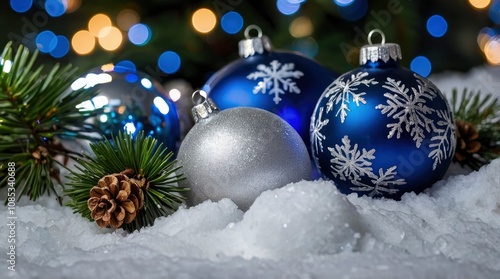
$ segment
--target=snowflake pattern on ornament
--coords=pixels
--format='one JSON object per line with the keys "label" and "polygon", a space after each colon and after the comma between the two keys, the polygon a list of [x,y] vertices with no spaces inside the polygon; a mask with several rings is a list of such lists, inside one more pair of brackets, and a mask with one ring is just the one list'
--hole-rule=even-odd
{"label": "snowflake pattern on ornament", "polygon": [[[294,71],[295,63],[290,63],[282,64],[276,60],[270,62],[269,67],[263,64],[259,64],[257,67],[257,71],[250,73],[247,77],[247,79],[254,80],[262,79],[253,89],[254,94],[260,93],[274,95],[273,100],[276,105],[283,99],[279,96],[288,92],[293,93],[300,94],[301,90],[297,87],[296,82],[291,78],[298,79],[303,76],[303,72],[296,70]],[[280,88],[282,84],[283,88]]]}
{"label": "snowflake pattern on ornament", "polygon": [[432,128],[438,135],[431,138],[432,143],[428,146],[433,150],[429,153],[428,157],[434,160],[433,166],[433,170],[436,169],[437,165],[447,158],[452,157],[455,151],[456,142],[455,131],[455,127],[451,110],[446,111],[438,110],[437,115],[442,119],[437,122],[437,127]]}
{"label": "snowflake pattern on ornament", "polygon": [[386,115],[397,121],[386,125],[390,130],[387,137],[389,139],[395,135],[398,140],[403,132],[409,132],[418,149],[425,137],[425,132],[430,133],[434,125],[433,120],[429,117],[435,110],[426,105],[428,101],[432,101],[437,95],[437,90],[419,76],[415,75],[417,79],[418,84],[417,88],[412,87],[408,88],[401,82],[388,77],[386,82],[382,87],[391,91],[384,94],[387,99],[387,104],[378,104],[375,109],[381,109],[381,113]]}
{"label": "snowflake pattern on ornament", "polygon": [[326,105],[327,109],[327,113],[331,111],[334,105],[341,103],[340,107],[336,113],[336,118],[340,113],[341,121],[343,124],[348,114],[347,112],[350,111],[348,104],[352,101],[359,107],[361,103],[366,105],[366,100],[362,97],[367,94],[364,92],[358,92],[358,86],[363,85],[367,87],[378,84],[375,78],[367,79],[363,79],[369,75],[368,72],[359,72],[351,75],[352,76],[345,81],[343,76],[335,80],[330,86],[326,88],[325,93],[326,91],[325,98],[329,98],[329,99]]}
{"label": "snowflake pattern on ornament", "polygon": [[[328,149],[331,153],[332,157],[331,161],[332,174],[344,181],[348,181],[359,187],[351,187],[351,191],[365,192],[369,192],[368,195],[372,197],[380,195],[384,192],[391,194],[397,193],[400,189],[394,188],[394,186],[407,184],[404,179],[395,179],[397,166],[392,166],[384,172],[382,168],[379,169],[378,176],[373,172],[371,160],[375,159],[374,153],[377,151],[375,149],[367,150],[364,148],[360,151],[357,143],[352,146],[350,140],[346,134],[342,139],[342,147],[336,144],[334,148],[328,147]],[[371,179],[371,185],[368,185],[361,182],[363,177],[367,177]]]}
{"label": "snowflake pattern on ornament", "polygon": [[323,117],[323,113],[324,109],[322,106],[319,111],[318,118],[312,121],[311,124],[311,134],[312,140],[314,144],[314,149],[317,154],[319,150],[320,151],[323,152],[323,146],[322,141],[326,139],[325,135],[321,133],[321,129],[326,125],[329,123],[329,119],[322,119]]}

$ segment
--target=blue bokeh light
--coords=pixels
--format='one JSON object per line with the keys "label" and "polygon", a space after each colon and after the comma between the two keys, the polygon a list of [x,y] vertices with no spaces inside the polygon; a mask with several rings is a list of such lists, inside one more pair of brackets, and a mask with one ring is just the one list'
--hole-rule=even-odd
{"label": "blue bokeh light", "polygon": [[[63,35],[59,35],[55,38],[57,39],[54,48],[49,52],[52,57],[56,58],[60,58],[64,56],[68,53],[70,46],[69,40]],[[51,45],[53,42],[55,41],[51,41]]]}
{"label": "blue bokeh light", "polygon": [[430,73],[432,69],[432,65],[428,58],[424,56],[416,56],[412,61],[410,65],[410,69],[416,73],[424,77],[427,77]]}
{"label": "blue bokeh light", "polygon": [[432,15],[427,21],[427,30],[431,36],[436,37],[442,37],[447,32],[448,26],[447,22],[442,16],[438,15]]}
{"label": "blue bokeh light", "polygon": [[138,76],[134,73],[130,73],[126,75],[125,78],[129,83],[134,83],[138,81]]}
{"label": "blue bokeh light", "polygon": [[226,33],[231,34],[235,34],[239,32],[242,28],[244,23],[243,20],[242,16],[238,13],[233,11],[227,12],[229,13],[224,14],[222,18],[221,19],[221,24],[222,28]]}
{"label": "blue bokeh light", "polygon": [[58,17],[62,15],[66,12],[67,5],[66,1],[60,0],[46,0],[45,5],[45,9],[48,14],[53,17]]}
{"label": "blue bokeh light", "polygon": [[[356,21],[361,19],[365,16],[368,11],[368,5],[367,0],[355,0],[353,1],[349,5],[345,5],[343,6],[339,5],[339,12],[341,16],[345,19],[349,21]],[[342,2],[346,2],[348,1],[344,1]]]}
{"label": "blue bokeh light", "polygon": [[339,6],[342,6],[343,7],[351,5],[356,0],[333,0],[333,2]]}
{"label": "blue bokeh light", "polygon": [[33,1],[31,0],[10,0],[10,5],[13,10],[19,13],[22,13],[27,11],[32,7]]}
{"label": "blue bokeh light", "polygon": [[160,69],[164,72],[168,74],[172,74],[178,71],[180,67],[181,63],[181,60],[179,56],[176,52],[171,51],[167,51],[163,53],[159,57],[158,61],[158,65]]}
{"label": "blue bokeh light", "polygon": [[277,0],[276,3],[276,5],[278,9],[282,14],[287,15],[291,15],[297,12],[300,8],[301,4],[299,3],[292,3],[286,0]]}
{"label": "blue bokeh light", "polygon": [[131,72],[135,73],[136,71],[136,66],[132,61],[128,60],[123,60],[115,64],[114,69],[115,72],[120,73]]}
{"label": "blue bokeh light", "polygon": [[489,16],[492,21],[497,24],[500,24],[500,2],[499,0],[495,0],[491,5],[489,9]]}
{"label": "blue bokeh light", "polygon": [[57,45],[57,38],[55,34],[51,31],[47,30],[39,33],[36,38],[36,45],[39,51],[43,53],[48,53],[54,49]]}
{"label": "blue bokeh light", "polygon": [[151,37],[151,30],[148,25],[141,23],[139,23],[134,25],[129,29],[128,33],[128,37],[131,43],[135,44],[136,45],[142,46],[146,44],[150,41]]}

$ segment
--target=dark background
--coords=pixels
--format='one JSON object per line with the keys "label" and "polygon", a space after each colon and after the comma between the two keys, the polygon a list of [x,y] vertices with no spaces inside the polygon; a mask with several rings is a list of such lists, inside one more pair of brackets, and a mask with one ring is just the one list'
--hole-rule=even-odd
{"label": "dark background", "polygon": [[[40,54],[40,62],[50,64],[57,62],[70,63],[78,66],[82,72],[105,63],[132,60],[136,65],[138,70],[146,72],[161,82],[179,78],[185,79],[195,87],[200,87],[210,74],[238,57],[238,41],[244,38],[243,30],[248,24],[258,24],[271,40],[276,49],[293,49],[295,40],[288,31],[290,22],[298,16],[307,15],[315,25],[312,37],[317,41],[318,51],[314,58],[328,68],[341,73],[357,66],[357,49],[363,44],[362,39],[366,38],[366,31],[378,26],[384,31],[388,42],[400,43],[403,53],[403,65],[408,67],[414,56],[425,55],[432,63],[432,74],[447,70],[466,71],[475,66],[486,64],[486,59],[477,42],[477,36],[482,28],[495,26],[488,14],[488,9],[474,9],[467,0],[426,0],[422,1],[398,0],[383,1],[377,0],[368,0],[368,11],[360,20],[350,21],[342,17],[341,9],[331,0],[305,0],[298,12],[287,16],[280,13],[276,7],[276,1],[264,0],[255,1],[233,0],[190,1],[180,0],[159,0],[139,1],[117,0],[96,1],[82,0],[80,8],[74,12],[57,17],[44,16],[43,0],[34,0],[33,8],[23,14],[12,10],[8,1],[0,1],[0,21],[1,27],[0,44],[4,45],[10,39],[16,44],[23,43],[32,49],[36,48],[32,34],[51,29],[54,33],[64,35],[70,39],[77,30],[86,29],[88,21],[96,13],[106,13],[116,25],[116,15],[124,8],[136,9],[141,18],[141,22],[149,25],[152,31],[152,38],[146,46],[136,46],[129,42],[124,34],[124,42],[118,50],[112,52],[104,51],[99,46],[89,55],[79,56],[71,49],[64,58],[56,59],[47,54]],[[243,29],[234,35],[226,34],[218,24],[212,32],[205,34],[196,33],[191,24],[191,14],[201,6],[215,11],[218,19],[226,12],[233,10],[241,14],[244,20]],[[181,68],[174,74],[165,74],[157,68],[157,59],[165,50],[172,50],[178,53],[182,60]],[[448,21],[448,31],[442,38],[434,38],[426,31],[426,20],[433,14],[441,14]],[[380,15],[387,15],[388,5],[399,5],[401,12],[381,19]]]}

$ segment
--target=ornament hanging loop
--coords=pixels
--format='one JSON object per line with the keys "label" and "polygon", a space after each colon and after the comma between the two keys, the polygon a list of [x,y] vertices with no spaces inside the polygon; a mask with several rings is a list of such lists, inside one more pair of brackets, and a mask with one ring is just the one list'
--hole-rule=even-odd
{"label": "ornament hanging loop", "polygon": [[217,106],[204,90],[196,90],[192,95],[192,100],[195,105],[191,110],[193,118],[195,123],[198,123],[202,119],[206,119],[220,111]]}
{"label": "ornament hanging loop", "polygon": [[208,94],[203,90],[196,90],[192,95],[192,101],[194,105],[198,105],[203,103],[204,102],[205,102],[208,97]]}
{"label": "ornament hanging loop", "polygon": [[244,35],[246,39],[251,39],[250,34],[249,34],[251,30],[256,30],[258,32],[257,35],[258,38],[261,38],[263,34],[262,31],[262,29],[258,26],[254,24],[248,25],[244,32]]}
{"label": "ornament hanging loop", "polygon": [[382,45],[386,44],[385,43],[385,34],[379,29],[374,29],[370,31],[368,35],[368,43],[371,45],[373,45],[372,41],[372,37],[374,33],[378,33],[380,34],[382,39],[381,44]]}

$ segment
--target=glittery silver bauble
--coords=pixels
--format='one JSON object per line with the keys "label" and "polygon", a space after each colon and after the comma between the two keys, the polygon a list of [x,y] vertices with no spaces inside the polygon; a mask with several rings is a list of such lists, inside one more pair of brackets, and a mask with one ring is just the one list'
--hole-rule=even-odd
{"label": "glittery silver bauble", "polygon": [[256,198],[264,191],[281,187],[289,183],[310,178],[311,166],[307,148],[298,133],[286,122],[276,115],[261,109],[245,107],[232,108],[220,111],[204,91],[198,91],[193,94],[193,100],[197,105],[192,110],[194,119],[196,123],[186,136],[181,144],[177,158],[184,174],[186,179],[180,182],[181,186],[190,188],[188,196],[188,203],[195,205],[206,200],[216,201],[225,198],[230,198],[243,210],[248,209]]}

